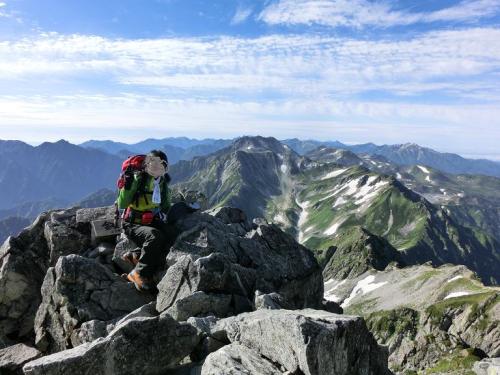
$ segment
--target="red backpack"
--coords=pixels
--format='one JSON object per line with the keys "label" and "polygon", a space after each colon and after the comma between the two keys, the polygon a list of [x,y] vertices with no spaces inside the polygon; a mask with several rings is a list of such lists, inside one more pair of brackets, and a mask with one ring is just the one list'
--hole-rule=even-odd
{"label": "red backpack", "polygon": [[117,181],[117,186],[120,190],[125,187],[125,189],[129,189],[131,185],[133,180],[133,176],[134,172],[140,171],[144,171],[144,163],[146,156],[141,154],[139,155],[129,156],[122,164],[121,172],[119,177]]}

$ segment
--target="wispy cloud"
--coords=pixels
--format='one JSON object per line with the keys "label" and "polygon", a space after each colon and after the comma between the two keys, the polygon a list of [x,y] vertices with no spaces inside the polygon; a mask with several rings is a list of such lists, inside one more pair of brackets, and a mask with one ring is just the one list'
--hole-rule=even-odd
{"label": "wispy cloud", "polygon": [[[39,129],[52,128],[61,130],[55,136],[86,127],[94,132],[104,127],[118,132],[124,129],[145,138],[139,129],[147,129],[149,135],[185,134],[197,136],[229,136],[258,133],[283,137],[296,136],[384,142],[412,141],[432,146],[431,142],[444,139],[457,145],[480,144],[485,148],[495,149],[500,129],[500,29],[490,27],[428,32],[397,40],[382,38],[372,40],[324,35],[272,35],[255,38],[219,37],[203,38],[121,39],[82,35],[44,34],[36,37],[0,42],[0,138],[14,138],[26,129],[38,129],[37,134],[46,134]],[[372,91],[383,95],[371,96]]]}
{"label": "wispy cloud", "polygon": [[252,14],[253,10],[251,7],[244,7],[240,5],[237,9],[234,15],[231,20],[231,25],[236,25],[242,23],[247,20],[250,15]]}
{"label": "wispy cloud", "polygon": [[452,6],[429,12],[413,12],[398,9],[394,1],[342,0],[280,0],[266,7],[257,18],[269,24],[318,24],[333,27],[343,26],[360,28],[365,26],[386,27],[443,21],[458,21],[467,22],[476,21],[480,18],[494,16],[500,11],[500,0],[464,0]]}
{"label": "wispy cloud", "polygon": [[500,29],[488,28],[474,28],[461,30],[429,32],[407,40],[362,40],[325,36],[297,35],[293,36],[275,35],[251,39],[225,37],[210,38],[130,40],[110,39],[95,36],[47,34],[35,39],[25,39],[15,42],[0,42],[0,81],[31,80],[42,77],[48,81],[77,82],[79,77],[85,77],[88,82],[98,78],[104,84],[169,89],[173,96],[178,89],[182,92],[202,92],[206,96],[220,96],[224,91],[233,90],[255,94],[270,91],[293,97],[351,96],[375,90],[381,90],[394,95],[415,95],[427,92],[459,98],[474,94],[477,98],[483,93],[491,99],[500,96],[498,85],[500,66]]}
{"label": "wispy cloud", "polygon": [[0,17],[10,17],[10,14],[5,11],[4,9],[6,5],[6,3],[4,2],[0,2]]}

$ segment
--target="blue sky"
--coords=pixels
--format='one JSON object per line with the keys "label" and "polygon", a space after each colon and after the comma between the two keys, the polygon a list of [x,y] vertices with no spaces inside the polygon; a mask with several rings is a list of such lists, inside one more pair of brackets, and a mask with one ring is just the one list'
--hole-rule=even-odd
{"label": "blue sky", "polygon": [[414,142],[443,151],[449,151],[476,158],[500,159],[500,0],[418,0],[261,0],[219,0],[215,1],[189,0],[44,0],[0,0],[0,139],[19,139],[32,143],[63,138],[76,143],[89,139],[111,139],[130,143],[149,137],[185,136],[198,137],[231,137],[247,134],[338,140],[347,143],[373,142],[379,144]]}

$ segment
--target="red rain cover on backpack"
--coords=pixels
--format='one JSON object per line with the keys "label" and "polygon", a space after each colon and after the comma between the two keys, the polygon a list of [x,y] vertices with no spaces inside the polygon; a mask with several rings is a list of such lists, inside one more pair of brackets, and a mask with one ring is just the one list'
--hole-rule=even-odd
{"label": "red rain cover on backpack", "polygon": [[131,178],[134,172],[138,171],[142,171],[144,168],[144,162],[147,155],[134,155],[128,157],[122,164],[121,172],[118,180],[117,181],[117,187],[120,189],[127,186],[127,180],[131,181]]}

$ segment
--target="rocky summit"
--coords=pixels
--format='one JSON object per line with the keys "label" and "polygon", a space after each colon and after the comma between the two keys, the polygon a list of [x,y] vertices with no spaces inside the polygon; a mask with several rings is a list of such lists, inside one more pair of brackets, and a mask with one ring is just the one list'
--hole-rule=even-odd
{"label": "rocky summit", "polygon": [[157,291],[140,293],[119,275],[129,270],[120,259],[120,252],[137,246],[125,236],[96,237],[91,225],[94,220],[113,220],[112,206],[92,209],[74,208],[43,213],[16,237],[8,237],[0,251],[0,374],[58,375],[65,374],[219,374],[388,374],[388,349],[378,344],[361,316],[343,315],[339,304],[323,299],[324,289],[322,270],[312,252],[278,227],[263,220],[248,221],[242,210],[226,207],[191,214],[176,223],[180,234],[166,257],[165,267],[156,274]]}

